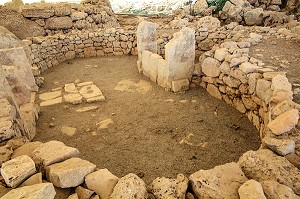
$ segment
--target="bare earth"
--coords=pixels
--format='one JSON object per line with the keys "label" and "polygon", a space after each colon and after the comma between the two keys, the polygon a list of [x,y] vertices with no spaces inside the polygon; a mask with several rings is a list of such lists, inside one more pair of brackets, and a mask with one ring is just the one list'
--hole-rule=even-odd
{"label": "bare earth", "polygon": [[[43,73],[45,80],[44,88],[39,91],[42,93],[79,79],[83,82],[92,81],[100,88],[107,100],[90,104],[84,103],[77,105],[73,105],[65,103],[41,108],[42,113],[38,123],[36,140],[42,141],[59,140],[70,146],[78,148],[81,153],[81,157],[94,163],[100,168],[108,168],[111,172],[120,177],[132,172],[138,174],[148,184],[157,177],[175,177],[179,172],[188,175],[201,169],[209,169],[224,163],[235,161],[245,152],[249,150],[257,150],[260,145],[259,133],[245,116],[223,102],[208,95],[205,90],[198,88],[191,89],[187,93],[175,94],[164,90],[137,72],[136,65],[137,56],[125,56],[115,57],[78,59],[58,65]],[[61,133],[62,126],[74,127],[78,130],[72,137]],[[74,110],[87,106],[98,106],[99,108],[88,112],[78,113]],[[49,124],[53,122],[54,128]]]}

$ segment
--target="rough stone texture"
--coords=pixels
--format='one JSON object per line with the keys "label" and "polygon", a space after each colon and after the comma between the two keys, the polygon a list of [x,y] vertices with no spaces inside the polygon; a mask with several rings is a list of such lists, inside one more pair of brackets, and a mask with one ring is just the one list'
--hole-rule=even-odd
{"label": "rough stone texture", "polygon": [[216,59],[209,57],[207,58],[203,61],[203,62],[201,66],[202,70],[202,71],[206,76],[213,77],[217,77],[219,76],[221,71],[220,69],[220,65],[219,61],[216,60]]}
{"label": "rough stone texture", "polygon": [[300,158],[297,154],[293,153],[286,155],[285,158],[296,167],[299,169],[300,169]]}
{"label": "rough stone texture", "polygon": [[33,175],[21,184],[20,187],[23,186],[29,186],[42,183],[43,182],[42,177],[42,173],[38,173]]}
{"label": "rough stone texture", "polygon": [[291,153],[294,153],[295,149],[295,141],[294,141],[290,139],[279,139],[267,137],[265,137],[262,141],[263,143],[267,145],[267,147],[271,149],[273,151],[279,154],[280,155],[284,156]]}
{"label": "rough stone texture", "polygon": [[56,163],[61,162],[72,157],[75,157],[79,155],[79,151],[77,149],[70,147],[66,146],[64,143],[57,141],[50,141],[42,144],[33,151],[33,159],[36,163],[41,164],[45,167],[52,164]]}
{"label": "rough stone texture", "polygon": [[94,171],[96,167],[97,166],[85,160],[83,160],[79,158],[70,158],[70,159],[63,161],[64,162],[54,164],[47,167],[46,170],[47,179],[57,187],[64,188],[75,187],[83,183],[84,181],[85,176]]}
{"label": "rough stone texture", "polygon": [[30,7],[28,6],[23,8],[21,13],[24,17],[29,18],[48,18],[54,15],[54,11],[50,9],[44,8],[40,8]]}
{"label": "rough stone texture", "polygon": [[5,27],[1,26],[0,27],[0,49],[14,48],[21,47],[22,47],[22,44],[20,39],[18,38],[8,30]]}
{"label": "rough stone texture", "polygon": [[8,161],[4,163],[3,164],[1,168],[1,174],[5,181],[8,186],[14,188],[21,184],[25,179],[29,177],[36,172],[35,164],[33,160],[29,157],[25,155],[16,158]]}
{"label": "rough stone texture", "polygon": [[262,25],[263,21],[263,9],[261,8],[255,8],[257,9],[253,9],[248,11],[244,14],[244,18],[246,25],[252,26],[253,25]]}
{"label": "rough stone texture", "polygon": [[292,189],[286,186],[275,181],[265,181],[261,182],[263,189],[263,190],[267,198],[274,199],[300,199],[300,196],[298,196],[294,193]]}
{"label": "rough stone texture", "polygon": [[207,28],[208,32],[213,32],[218,29],[221,25],[220,26],[220,21],[216,18],[210,16],[207,16],[200,18],[197,23],[197,26],[201,28]]}
{"label": "rough stone texture", "polygon": [[270,100],[272,94],[271,87],[271,82],[268,81],[263,79],[258,79],[257,81],[256,88],[255,92],[258,97],[264,101],[267,102]]}
{"label": "rough stone texture", "polygon": [[78,186],[75,191],[77,194],[79,199],[90,199],[90,198],[94,193],[95,192],[88,189],[84,188],[80,186]]}
{"label": "rough stone texture", "polygon": [[201,170],[193,174],[189,177],[193,190],[195,194],[198,198],[207,198],[222,199],[224,198],[239,199],[238,190],[240,186],[248,180],[241,169],[237,163],[228,163],[228,164],[217,166],[213,169],[209,170]]}
{"label": "rough stone texture", "polygon": [[208,8],[208,4],[207,4],[206,0],[196,0],[198,1],[194,4],[193,11],[194,9],[194,14],[198,15],[199,14],[200,14]]}
{"label": "rough stone texture", "polygon": [[86,184],[89,189],[95,191],[101,198],[102,199],[108,199],[109,197],[112,193],[115,186],[119,180],[119,178],[118,177],[114,175],[106,169],[101,169],[97,171],[89,174],[86,176],[85,181]]}
{"label": "rough stone texture", "polygon": [[222,96],[220,91],[219,90],[217,86],[216,88],[216,86],[212,84],[208,84],[206,90],[207,88],[207,92],[212,96],[220,100],[222,100]]}
{"label": "rough stone texture", "polygon": [[121,178],[116,185],[114,189],[112,195],[111,193],[110,199],[118,199],[131,198],[148,199],[148,194],[146,188],[146,186],[142,179],[141,179],[137,176],[134,174],[131,173]]}
{"label": "rough stone texture", "polygon": [[262,186],[260,183],[254,180],[249,180],[243,184],[239,189],[238,191],[239,193],[240,199],[266,199]]}
{"label": "rough stone texture", "polygon": [[188,79],[182,79],[184,80],[180,80],[172,81],[172,91],[175,92],[181,92],[185,91],[189,89],[189,86],[190,84]]}
{"label": "rough stone texture", "polygon": [[55,190],[52,184],[50,183],[43,183],[34,185],[30,186],[27,186],[11,190],[11,191],[4,195],[1,199],[54,199],[54,198],[56,194]]}
{"label": "rough stone texture", "polygon": [[295,193],[298,194],[300,193],[300,171],[293,165],[287,160],[283,157],[277,156],[271,151],[267,149],[263,149],[256,151],[249,151],[243,154],[239,159],[238,163],[244,172],[247,177],[259,181],[264,181],[273,180],[283,184],[292,188]]}
{"label": "rough stone texture", "polygon": [[161,177],[163,178],[156,178],[152,183],[149,188],[151,193],[158,199],[185,199],[185,197],[188,185],[188,180],[183,174],[179,174],[176,179],[172,179]]}
{"label": "rough stone texture", "polygon": [[25,132],[24,133],[26,137],[30,140],[31,140],[35,137],[36,133],[36,121],[38,118],[38,113],[39,111],[37,105],[34,103],[27,103],[20,106],[20,116],[23,122]]}
{"label": "rough stone texture", "polygon": [[293,109],[291,110],[286,112],[280,115],[273,120],[268,124],[268,126],[274,134],[279,135],[280,135],[289,131],[295,127],[298,122],[299,118],[299,112],[297,109]]}
{"label": "rough stone texture", "polygon": [[72,21],[70,17],[57,17],[53,18],[50,18],[46,20],[46,27],[49,29],[53,30],[68,29],[72,27],[73,27],[73,25]]}
{"label": "rough stone texture", "polygon": [[33,151],[42,144],[42,142],[36,141],[34,142],[30,142],[23,145],[15,150],[12,155],[12,158],[15,158],[19,156],[26,155],[30,157],[31,158],[33,158]]}

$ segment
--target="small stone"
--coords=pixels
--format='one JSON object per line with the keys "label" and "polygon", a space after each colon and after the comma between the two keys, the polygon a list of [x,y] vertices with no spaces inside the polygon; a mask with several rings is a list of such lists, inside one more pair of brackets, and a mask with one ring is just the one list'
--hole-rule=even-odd
{"label": "small stone", "polygon": [[54,199],[54,198],[56,194],[54,187],[51,183],[40,183],[42,184],[38,184],[29,186],[25,186],[20,188],[14,189],[9,192],[2,197],[1,199]]}
{"label": "small stone", "polygon": [[33,156],[32,152],[43,143],[41,142],[37,141],[35,142],[31,142],[27,143],[20,147],[16,149],[13,153],[11,158],[13,159],[19,156],[26,155],[30,157],[31,158],[33,158]]}
{"label": "small stone", "polygon": [[112,119],[111,118],[107,118],[109,119],[106,119],[96,124],[98,127],[99,125],[98,129],[105,129],[109,127],[109,125],[114,123]]}
{"label": "small stone", "polygon": [[82,113],[80,112],[85,112],[98,109],[100,107],[96,106],[89,106],[87,107],[83,107],[76,110],[76,112]]}
{"label": "small stone", "polygon": [[25,155],[17,157],[16,158],[8,161],[2,164],[1,170],[1,174],[5,181],[8,186],[14,188],[21,184],[25,179],[29,177],[36,172],[35,164],[33,160],[29,157]]}
{"label": "small stone", "polygon": [[62,97],[57,97],[59,98],[52,99],[45,101],[41,102],[40,105],[41,107],[45,106],[49,106],[62,103]]}
{"label": "small stone", "polygon": [[62,92],[61,94],[61,91],[55,91],[53,92],[43,93],[39,95],[39,99],[45,101],[49,100],[54,99],[61,96]]}
{"label": "small stone", "polygon": [[75,191],[77,194],[79,199],[90,199],[90,198],[94,193],[95,192],[88,189],[84,188],[80,186],[78,186]]}
{"label": "small stone", "polygon": [[48,180],[53,183],[56,187],[65,188],[75,187],[83,183],[84,181],[85,176],[94,171],[96,167],[97,166],[85,160],[83,160],[79,158],[71,158],[69,159],[64,161],[60,163],[53,164],[47,167],[46,170],[46,175]]}
{"label": "small stone", "polygon": [[109,199],[109,197],[112,193],[115,186],[119,180],[119,178],[114,175],[106,169],[101,169],[97,171],[89,174],[86,176],[85,181],[86,184],[89,189],[95,191],[101,198],[102,199]]}
{"label": "small stone", "polygon": [[242,63],[239,67],[240,70],[247,74],[250,73],[251,73],[258,69],[259,67],[257,65],[247,62],[243,62],[245,63]]}
{"label": "small stone", "polygon": [[293,109],[291,110],[286,112],[280,115],[273,120],[268,124],[268,126],[275,135],[280,135],[289,131],[294,128],[297,124],[299,119],[299,112],[297,109]]}
{"label": "small stone", "polygon": [[284,156],[291,153],[294,153],[295,149],[295,141],[294,141],[290,139],[279,139],[267,137],[266,136],[263,140],[262,139],[263,143],[267,145],[267,147],[271,149],[273,151],[279,154],[280,155]]}
{"label": "small stone", "polygon": [[71,127],[64,126],[61,128],[61,132],[66,135],[71,137],[75,135],[76,134],[76,130],[78,129]]}
{"label": "small stone", "polygon": [[246,182],[240,187],[238,191],[240,198],[241,199],[266,199],[265,195],[264,194],[263,189],[260,183],[256,181],[251,179]]}

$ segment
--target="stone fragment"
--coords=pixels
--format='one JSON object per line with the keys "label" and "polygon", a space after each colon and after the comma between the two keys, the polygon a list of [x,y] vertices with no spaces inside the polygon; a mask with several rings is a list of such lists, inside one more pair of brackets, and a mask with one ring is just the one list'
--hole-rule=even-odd
{"label": "stone fragment", "polygon": [[20,116],[23,122],[25,132],[24,133],[25,136],[30,140],[31,140],[35,137],[36,133],[36,121],[38,118],[39,111],[39,107],[34,103],[30,103],[27,103],[20,106]]}
{"label": "stone fragment", "polygon": [[184,80],[180,80],[172,81],[172,91],[176,93],[177,92],[181,92],[185,91],[189,89],[189,86],[190,84],[188,79],[182,79]]}
{"label": "stone fragment", "polygon": [[56,30],[69,29],[73,27],[73,24],[71,18],[67,16],[63,17],[53,17],[46,20],[46,24],[45,27],[52,30]]}
{"label": "stone fragment", "polygon": [[208,8],[208,4],[207,4],[206,0],[197,0],[199,1],[195,1],[197,2],[195,3],[193,8],[195,15],[199,15],[200,14]]}
{"label": "stone fragment", "polygon": [[83,99],[83,97],[78,93],[70,93],[72,94],[68,94],[64,95],[64,98],[65,102],[72,103],[70,104],[76,105],[82,103]]}
{"label": "stone fragment", "polygon": [[49,106],[62,103],[62,99],[64,98],[61,97],[57,97],[59,98],[49,99],[51,100],[42,101],[40,104],[41,107],[45,106]]}
{"label": "stone fragment", "polygon": [[27,8],[27,6],[23,8],[21,13],[24,17],[29,18],[49,18],[54,15],[54,11],[49,9],[39,8],[30,7],[28,6]]}
{"label": "stone fragment", "polygon": [[53,164],[47,167],[46,169],[46,173],[47,179],[57,187],[64,188],[75,187],[83,183],[84,181],[85,176],[94,171],[96,167],[97,166],[85,160],[83,160],[79,158],[71,158],[69,159],[64,161],[60,163]]}
{"label": "stone fragment", "polygon": [[263,73],[264,80],[265,79],[270,80],[271,81],[275,76],[280,75],[285,76],[286,74],[286,72],[280,71],[276,71],[274,72],[267,72]]}
{"label": "stone fragment", "polygon": [[300,157],[298,155],[294,153],[291,153],[287,155],[286,154],[285,158],[296,167],[299,169],[300,169]]}
{"label": "stone fragment", "polygon": [[274,77],[273,76],[272,83],[271,87],[274,93],[275,94],[279,92],[280,91],[284,91],[291,92],[292,88],[292,86],[289,82],[286,76],[282,75],[278,75]]}
{"label": "stone fragment", "polygon": [[83,107],[76,110],[76,112],[80,113],[89,111],[98,109],[100,107],[96,106],[89,106],[87,107]]}
{"label": "stone fragment", "polygon": [[216,18],[211,16],[207,16],[200,18],[197,22],[197,26],[200,28],[207,28],[208,33],[209,32],[213,32],[217,30],[221,25],[220,21]]}
{"label": "stone fragment", "polygon": [[67,16],[71,14],[71,5],[63,3],[64,4],[56,4],[56,6],[54,8],[54,15],[57,16]]}
{"label": "stone fragment", "polygon": [[213,77],[217,77],[219,76],[221,71],[220,70],[220,65],[219,61],[216,60],[216,59],[209,57],[207,57],[203,62],[201,66],[202,70],[202,71],[206,76]]}
{"label": "stone fragment", "polygon": [[56,194],[54,187],[51,183],[40,183],[42,184],[38,184],[29,186],[25,186],[20,188],[14,189],[9,192],[2,197],[1,199],[54,199],[54,198]]}
{"label": "stone fragment", "polygon": [[227,85],[232,88],[238,88],[241,84],[240,80],[237,79],[231,76],[224,76],[223,78],[223,82]]}
{"label": "stone fragment", "polygon": [[267,145],[268,148],[277,153],[280,155],[284,156],[291,153],[294,153],[295,149],[295,141],[294,141],[290,139],[278,139],[269,137],[265,137],[262,141],[263,141],[263,143]]}
{"label": "stone fragment", "polygon": [[291,100],[286,100],[278,104],[271,110],[272,116],[277,116],[283,114],[285,112],[289,111],[293,109],[297,109],[300,110],[300,104],[298,104],[294,102]]}
{"label": "stone fragment", "polygon": [[95,192],[88,189],[84,188],[80,186],[78,186],[75,191],[77,194],[79,199],[90,199],[90,198],[94,193]]}
{"label": "stone fragment", "polygon": [[229,55],[228,49],[224,48],[220,48],[216,50],[214,56],[215,59],[221,62],[224,60],[227,55]]}
{"label": "stone fragment", "polygon": [[242,63],[239,67],[240,70],[247,74],[250,73],[254,72],[255,70],[259,68],[256,64],[254,64],[247,62],[243,62],[245,63]]}
{"label": "stone fragment", "polygon": [[192,174],[189,178],[195,195],[199,198],[210,198],[219,199],[224,198],[239,199],[238,190],[240,186],[248,180],[241,169],[237,163],[228,163],[224,165],[217,166],[213,169],[209,170],[201,170],[197,172]]}
{"label": "stone fragment", "polygon": [[1,174],[5,181],[8,186],[14,188],[21,184],[24,180],[29,177],[36,172],[35,164],[33,160],[29,157],[25,155],[17,157],[16,158],[8,161],[2,164],[1,170]]}
{"label": "stone fragment", "polygon": [[146,186],[142,179],[141,179],[137,176],[134,174],[131,173],[121,178],[116,185],[110,197],[112,199],[132,198],[147,199],[148,199],[148,195],[147,191]]}
{"label": "stone fragment", "polygon": [[73,136],[76,134],[76,130],[78,129],[75,128],[66,126],[62,126],[61,128],[61,132],[65,135],[72,137]]}
{"label": "stone fragment", "polygon": [[57,141],[48,141],[50,142],[43,143],[32,152],[33,154],[33,160],[37,163],[41,164],[45,167],[52,164],[56,163],[61,162],[72,157],[75,157],[79,155],[79,151],[75,148],[69,147],[64,144],[64,143]]}
{"label": "stone fragment", "polygon": [[61,96],[62,92],[61,94],[61,91],[53,91],[55,92],[51,92],[43,93],[39,95],[39,99],[44,101],[54,99]]}
{"label": "stone fragment", "polygon": [[238,163],[244,172],[247,177],[253,179],[257,181],[264,181],[273,180],[281,183],[291,188],[296,194],[300,194],[300,171],[285,158],[275,154],[271,151],[267,149],[261,149],[257,151],[249,151],[243,154],[239,159]]}
{"label": "stone fragment", "polygon": [[212,84],[208,84],[206,90],[207,88],[207,92],[212,96],[220,100],[222,100],[222,96],[220,91],[219,90],[217,86],[216,88],[216,86]]}
{"label": "stone fragment", "polygon": [[244,113],[246,112],[246,109],[241,99],[237,98],[234,98],[233,100],[233,104],[234,106],[239,112]]}
{"label": "stone fragment", "polygon": [[272,94],[271,87],[271,82],[268,81],[263,79],[258,79],[256,85],[255,92],[258,97],[264,101],[267,102],[270,100]]}
{"label": "stone fragment", "polygon": [[70,93],[76,93],[74,94],[78,93],[78,91],[74,83],[68,83],[70,84],[65,84],[64,88],[65,92]]}
{"label": "stone fragment", "polygon": [[289,131],[294,128],[298,122],[299,118],[299,112],[297,109],[293,109],[291,110],[286,112],[278,116],[268,124],[268,128],[270,128],[273,134],[274,133],[276,135],[280,135]]}
{"label": "stone fragment", "polygon": [[2,26],[0,26],[0,48],[3,49],[11,48],[22,47],[22,43],[20,39],[17,37],[4,27]]}
{"label": "stone fragment", "polygon": [[43,183],[42,178],[42,173],[38,173],[33,175],[21,184],[20,187],[23,186],[29,186],[37,184]]}
{"label": "stone fragment", "polygon": [[75,193],[71,195],[66,199],[79,199],[78,195],[79,194]]}
{"label": "stone fragment", "polygon": [[13,159],[19,156],[26,155],[30,157],[31,158],[33,158],[33,156],[32,152],[38,147],[42,144],[42,142],[36,141],[35,142],[31,142],[27,143],[20,147],[16,149],[13,153],[11,158]]}
{"label": "stone fragment", "polygon": [[149,188],[151,193],[156,197],[154,198],[161,199],[165,198],[172,199],[185,199],[187,189],[188,185],[188,180],[183,174],[179,174],[176,179],[172,179],[161,177],[163,178],[156,178],[151,184]]}
{"label": "stone fragment", "polygon": [[81,87],[79,91],[82,96],[86,99],[90,99],[91,98],[103,96],[103,93],[101,91],[96,85],[92,84],[93,85],[89,85]]}
{"label": "stone fragment", "polygon": [[252,26],[253,25],[262,25],[263,19],[263,9],[261,8],[255,8],[257,9],[252,9],[244,13],[244,18],[246,25]]}
{"label": "stone fragment", "polygon": [[5,145],[6,146],[1,146],[0,149],[0,163],[3,162],[5,162],[9,160],[13,152],[13,151],[9,146]]}
{"label": "stone fragment", "polygon": [[290,187],[286,186],[275,181],[262,181],[261,184],[263,188],[263,190],[267,198],[274,199],[300,199],[300,197],[296,195]]}
{"label": "stone fragment", "polygon": [[240,187],[238,191],[239,193],[240,199],[266,199],[262,186],[259,182],[256,181],[251,179],[246,182]]}
{"label": "stone fragment", "polygon": [[119,178],[114,175],[106,169],[101,169],[97,171],[89,174],[86,176],[85,181],[86,184],[89,189],[95,191],[101,198],[102,199],[109,199],[109,198],[112,193],[115,186],[119,180]]}
{"label": "stone fragment", "polygon": [[98,129],[105,129],[109,127],[109,125],[113,124],[114,123],[112,119],[110,118],[103,120],[96,124],[98,127],[99,125]]}
{"label": "stone fragment", "polygon": [[76,21],[84,19],[88,16],[88,14],[84,12],[80,12],[74,11],[76,12],[72,12],[70,16],[72,20],[72,21]]}

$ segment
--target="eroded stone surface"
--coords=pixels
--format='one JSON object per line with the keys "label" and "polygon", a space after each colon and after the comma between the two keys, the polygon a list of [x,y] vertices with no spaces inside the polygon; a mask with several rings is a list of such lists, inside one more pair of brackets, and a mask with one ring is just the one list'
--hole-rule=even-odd
{"label": "eroded stone surface", "polygon": [[262,186],[260,183],[254,180],[249,180],[243,184],[239,189],[238,191],[239,193],[240,199],[266,199]]}
{"label": "eroded stone surface", "polygon": [[266,137],[266,138],[263,139],[263,144],[264,142],[267,146],[269,148],[280,155],[284,156],[291,153],[294,153],[295,149],[295,141],[294,141],[290,139],[279,139]]}
{"label": "eroded stone surface", "polygon": [[267,198],[276,199],[300,199],[300,196],[297,196],[290,187],[286,186],[275,181],[264,181],[260,183],[262,184],[263,190]]}

